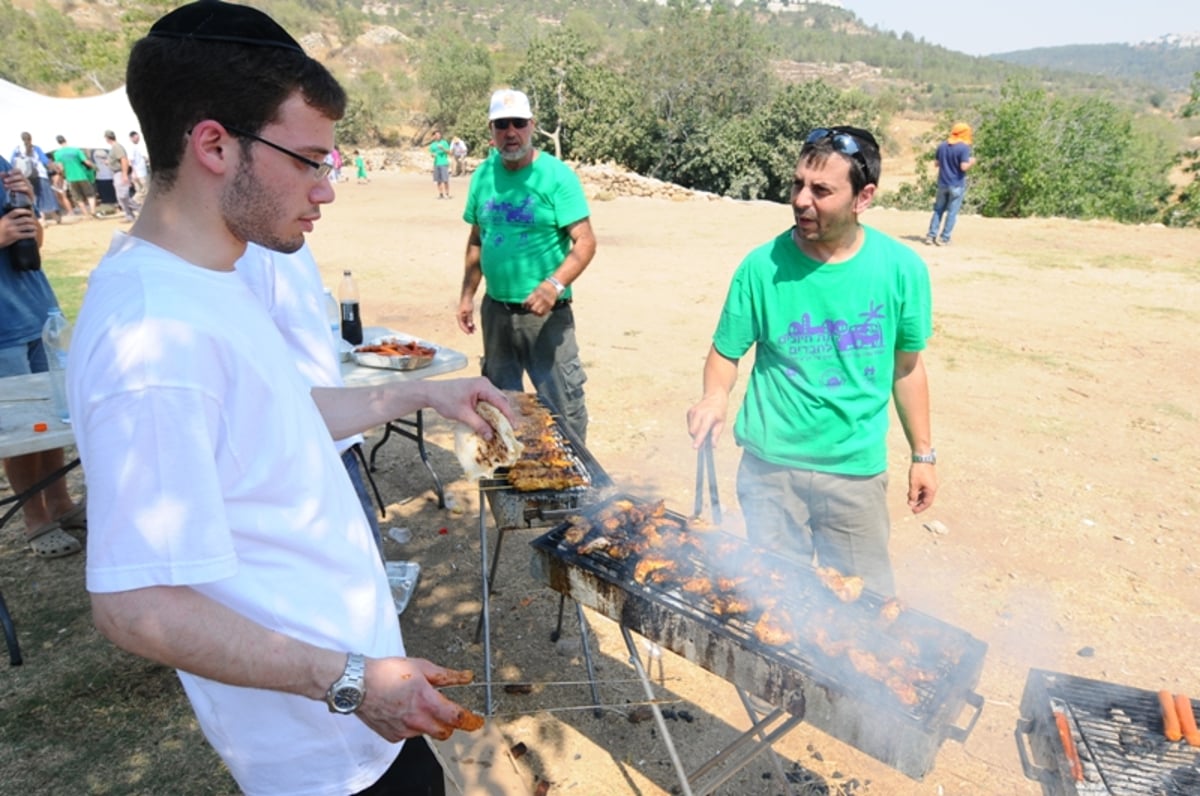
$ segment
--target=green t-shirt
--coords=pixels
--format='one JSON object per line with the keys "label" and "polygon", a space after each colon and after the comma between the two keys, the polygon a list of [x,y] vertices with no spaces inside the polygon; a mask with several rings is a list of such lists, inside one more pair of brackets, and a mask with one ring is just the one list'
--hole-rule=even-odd
{"label": "green t-shirt", "polygon": [[713,341],[718,353],[737,360],[755,345],[755,358],[744,401],[734,426],[736,442],[761,459],[781,466],[866,477],[886,471],[886,445],[895,351],[922,351],[932,331],[930,282],[926,265],[912,249],[867,226],[862,247],[852,259],[837,264],[821,264],[805,256],[792,240],[791,229],[748,254],[735,273]]}
{"label": "green t-shirt", "polygon": [[450,164],[450,144],[442,138],[434,142],[428,147],[434,158],[433,166],[446,166]]}
{"label": "green t-shirt", "polygon": [[53,159],[64,167],[64,179],[68,182],[88,181],[90,177],[89,171],[84,164],[86,157],[80,148],[63,146],[55,150]]}
{"label": "green t-shirt", "polygon": [[[507,170],[498,154],[494,154],[485,160],[473,174],[463,215],[465,222],[480,226],[482,246],[482,266],[488,296],[500,302],[520,303],[563,262],[572,245],[567,227],[590,216],[587,201],[577,175],[563,162],[544,152],[540,152],[530,165],[516,171]],[[569,287],[563,298],[572,296]]]}

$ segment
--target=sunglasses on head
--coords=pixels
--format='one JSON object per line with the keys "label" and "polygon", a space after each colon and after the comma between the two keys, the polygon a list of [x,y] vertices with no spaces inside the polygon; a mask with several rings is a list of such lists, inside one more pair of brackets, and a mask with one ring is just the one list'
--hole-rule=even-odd
{"label": "sunglasses on head", "polygon": [[835,151],[851,158],[859,164],[867,181],[872,182],[871,173],[861,146],[857,138],[853,134],[835,129],[823,128],[816,128],[809,133],[805,140],[805,144],[814,144],[824,140],[830,140]]}
{"label": "sunglasses on head", "polygon": [[497,119],[492,121],[493,127],[498,130],[507,130],[511,126],[517,129],[523,129],[529,124],[530,120],[521,118],[513,118],[509,119]]}

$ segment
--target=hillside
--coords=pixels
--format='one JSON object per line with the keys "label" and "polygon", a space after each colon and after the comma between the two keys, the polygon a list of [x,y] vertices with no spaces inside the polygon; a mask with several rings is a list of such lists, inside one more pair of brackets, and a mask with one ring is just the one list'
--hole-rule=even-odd
{"label": "hillside", "polygon": [[1007,63],[1036,68],[1060,70],[1139,81],[1174,92],[1187,91],[1195,74],[1200,71],[1200,34],[1190,36],[1165,37],[1159,41],[1136,45],[1124,44],[1076,45],[1015,51],[993,55],[993,59]]}

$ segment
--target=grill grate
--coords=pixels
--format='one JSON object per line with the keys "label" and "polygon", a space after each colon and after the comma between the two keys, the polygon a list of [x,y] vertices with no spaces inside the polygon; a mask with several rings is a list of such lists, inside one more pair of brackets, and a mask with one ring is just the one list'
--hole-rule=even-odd
{"label": "grill grate", "polygon": [[[1157,694],[1152,691],[1053,672],[1031,670],[1022,702],[1023,728],[1042,770],[1026,765],[1027,776],[1042,782],[1048,794],[1110,794],[1114,796],[1194,796],[1200,793],[1200,750],[1181,742],[1172,743],[1165,740]],[[1054,724],[1051,706],[1056,702],[1065,708],[1084,774],[1082,783],[1069,776],[1069,766]],[[1192,707],[1200,711],[1195,700]]]}

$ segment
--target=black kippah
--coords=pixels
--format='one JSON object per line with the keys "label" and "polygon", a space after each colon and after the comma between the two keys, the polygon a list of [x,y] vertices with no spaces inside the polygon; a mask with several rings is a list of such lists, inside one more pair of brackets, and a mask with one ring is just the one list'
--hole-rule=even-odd
{"label": "black kippah", "polygon": [[276,47],[291,50],[303,54],[303,48],[283,28],[263,12],[250,7],[213,0],[199,0],[172,11],[155,22],[148,35],[152,37],[159,37],[235,43],[250,46]]}

